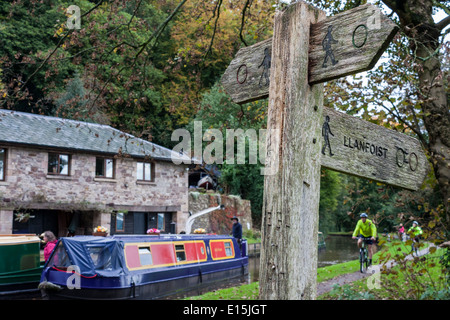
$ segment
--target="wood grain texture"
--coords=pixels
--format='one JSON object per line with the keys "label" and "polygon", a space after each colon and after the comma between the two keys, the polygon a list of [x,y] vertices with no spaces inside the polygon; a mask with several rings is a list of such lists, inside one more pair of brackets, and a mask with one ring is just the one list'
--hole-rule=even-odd
{"label": "wood grain texture", "polygon": [[223,75],[221,81],[222,85],[226,91],[232,98],[235,103],[241,104],[265,98],[269,95],[270,69],[270,62],[272,46],[272,38],[248,47],[242,48],[238,51]]}
{"label": "wood grain texture", "polygon": [[[412,137],[340,112],[329,108],[324,108],[323,113],[321,140],[321,162],[322,166],[338,171],[410,190],[419,190],[429,170],[429,163],[419,141]],[[326,116],[330,117],[327,123]]]}
{"label": "wood grain texture", "polygon": [[[398,28],[393,22],[381,13],[378,7],[370,4],[366,4],[334,16],[328,17],[322,21],[311,25],[311,34],[308,45],[309,49],[308,63],[309,69],[309,84],[315,84],[324,82],[360,72],[370,70],[374,66],[397,32]],[[270,74],[270,67],[267,62],[267,54],[271,56],[272,38],[271,38],[251,46],[240,49],[226,70],[221,80],[222,85],[235,103],[241,104],[269,97],[269,86],[265,77]],[[329,27],[332,28],[329,35]],[[328,50],[323,49],[328,46]]]}
{"label": "wood grain texture", "polygon": [[310,84],[320,83],[371,69],[376,63],[391,41],[399,28],[393,22],[381,13],[379,8],[371,4],[366,4],[344,12],[334,16],[329,17],[325,20],[311,26],[311,34],[309,46],[309,80]]}
{"label": "wood grain texture", "polygon": [[323,102],[323,85],[309,86],[307,64],[310,23],[316,22],[325,17],[325,13],[300,1],[275,14],[273,45],[272,49],[273,55],[269,94],[268,121],[266,149],[266,167],[274,169],[265,175],[262,229],[262,246],[260,262],[260,299],[314,299],[317,291],[317,247],[318,215],[320,191],[320,145],[310,143],[320,132],[322,118],[321,113]]}

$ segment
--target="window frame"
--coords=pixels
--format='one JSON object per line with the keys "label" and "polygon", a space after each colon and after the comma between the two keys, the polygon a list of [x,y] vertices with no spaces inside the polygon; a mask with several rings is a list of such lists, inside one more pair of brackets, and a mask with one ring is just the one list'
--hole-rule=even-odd
{"label": "window frame", "polygon": [[[115,179],[116,173],[116,162],[114,158],[102,157],[96,157],[95,176],[96,178],[107,179]],[[97,161],[100,161],[98,160],[102,160],[103,164],[103,175],[97,175]],[[112,176],[110,177],[109,178],[106,174],[107,168],[107,161],[112,161]]]}
{"label": "window frame", "polygon": [[[157,229],[161,230],[159,231],[165,231],[163,232],[167,231],[165,229],[165,221],[166,223],[165,213],[157,213],[156,216],[156,223]],[[160,229],[159,220],[160,216],[162,216],[162,225]]]}
{"label": "window frame", "polygon": [[[143,244],[142,246],[138,246],[138,250],[139,260],[141,267],[145,267],[152,266],[154,265],[153,256],[150,244],[145,246]],[[149,259],[147,258],[150,257],[150,264],[143,264],[144,261],[145,263],[145,259]],[[141,249],[145,249],[148,250],[148,253],[145,253],[141,252]],[[144,260],[142,259],[143,257],[144,259]]]}
{"label": "window frame", "polygon": [[227,241],[228,242],[224,242],[224,248],[226,257],[232,257],[233,255],[233,250],[231,242]]}
{"label": "window frame", "polygon": [[[8,149],[6,148],[0,147],[0,150],[3,150],[3,160],[2,171],[2,175],[0,177],[0,181],[6,181],[7,163],[7,153]],[[1,163],[1,159],[0,161]]]}
{"label": "window frame", "polygon": [[[48,175],[57,176],[70,176],[71,168],[72,155],[67,153],[53,152],[48,152],[47,165],[47,173]],[[53,172],[49,171],[50,167],[50,155],[56,155],[58,159],[58,163],[57,165],[59,168],[61,161],[61,156],[67,156],[68,160],[67,167],[67,174],[65,174],[57,172]]]}
{"label": "window frame", "polygon": [[[180,244],[174,244],[174,248],[176,261],[177,263],[187,261],[186,253],[185,248],[185,247],[184,243]],[[180,256],[178,255],[179,253],[183,255]],[[181,247],[183,248],[180,248]]]}
{"label": "window frame", "polygon": [[[155,162],[153,161],[137,161],[136,164],[136,178],[138,182],[155,182]],[[146,179],[145,170],[145,166],[146,164],[150,165],[150,179]],[[141,163],[142,165],[142,178],[139,177],[139,171],[138,167]]]}
{"label": "window frame", "polygon": [[[125,232],[125,213],[123,212],[117,212],[116,214],[115,221],[116,219],[115,224],[115,231],[118,232]],[[118,229],[118,217],[119,213],[122,217],[122,228],[120,229]]]}

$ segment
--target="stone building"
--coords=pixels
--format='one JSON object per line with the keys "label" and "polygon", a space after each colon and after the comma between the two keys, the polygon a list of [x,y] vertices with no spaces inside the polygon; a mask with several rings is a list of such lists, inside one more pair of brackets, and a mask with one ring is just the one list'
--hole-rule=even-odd
{"label": "stone building", "polygon": [[0,110],[0,234],[21,233],[40,233],[46,230],[51,230],[59,237],[74,234],[91,234],[94,227],[100,225],[106,227],[110,234],[121,233],[144,234],[148,228],[157,228],[166,233],[177,233],[183,229],[188,215],[188,174],[186,165],[175,165],[172,161],[173,151],[117,130],[109,126],[5,110]]}

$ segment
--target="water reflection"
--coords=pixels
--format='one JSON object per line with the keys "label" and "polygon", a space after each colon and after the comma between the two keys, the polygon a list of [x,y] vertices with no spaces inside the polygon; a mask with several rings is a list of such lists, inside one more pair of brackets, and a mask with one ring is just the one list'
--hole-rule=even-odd
{"label": "water reflection", "polygon": [[353,260],[358,259],[359,253],[358,248],[357,250],[356,240],[351,239],[351,237],[337,236],[333,236],[326,239],[326,249],[319,251],[318,258],[318,268],[336,264],[342,263]]}

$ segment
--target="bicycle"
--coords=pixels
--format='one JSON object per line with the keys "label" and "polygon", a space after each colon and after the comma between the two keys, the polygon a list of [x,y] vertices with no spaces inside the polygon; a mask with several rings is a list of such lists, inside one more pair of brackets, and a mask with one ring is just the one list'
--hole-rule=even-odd
{"label": "bicycle", "polygon": [[414,252],[416,256],[419,257],[418,251],[419,243],[415,238],[412,239],[411,248],[411,252],[414,257]]}
{"label": "bicycle", "polygon": [[365,243],[369,240],[371,240],[371,238],[368,238],[362,237],[362,244],[360,250],[360,258],[359,256],[360,264],[360,272],[362,273],[366,273],[369,266],[368,251],[367,246],[366,248],[367,243]]}

